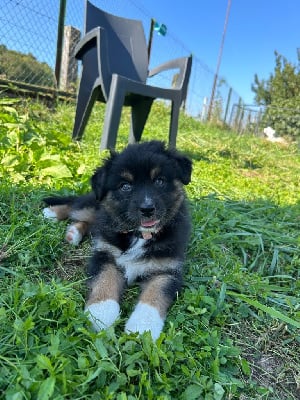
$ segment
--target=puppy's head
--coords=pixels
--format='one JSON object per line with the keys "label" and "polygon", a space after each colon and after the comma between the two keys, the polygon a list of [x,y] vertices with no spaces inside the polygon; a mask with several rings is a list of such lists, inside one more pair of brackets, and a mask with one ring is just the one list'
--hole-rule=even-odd
{"label": "puppy's head", "polygon": [[92,187],[98,200],[113,221],[113,229],[119,232],[136,231],[142,232],[144,238],[150,238],[152,234],[159,231],[174,218],[184,199],[183,185],[187,185],[191,178],[192,164],[190,160],[176,151],[166,149],[163,143],[158,141],[152,141],[139,144],[130,145],[121,153],[112,153],[103,166],[96,170],[92,178]]}

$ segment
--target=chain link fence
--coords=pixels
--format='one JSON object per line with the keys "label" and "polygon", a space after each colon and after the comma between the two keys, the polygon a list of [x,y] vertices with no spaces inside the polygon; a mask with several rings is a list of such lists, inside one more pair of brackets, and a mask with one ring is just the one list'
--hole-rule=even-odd
{"label": "chain link fence", "polygon": [[[80,38],[84,23],[84,0],[1,0],[0,17],[0,86],[4,86],[10,83],[22,86],[33,87],[40,91],[53,91],[60,90],[75,95],[80,67],[72,54],[76,44]],[[206,120],[212,87],[214,79],[214,73],[207,65],[194,54],[193,64],[185,110],[189,114],[198,119]],[[172,32],[167,32],[166,37],[154,33],[151,51],[150,68],[168,60],[192,53]],[[117,1],[103,0],[93,0],[95,5],[111,13],[129,18],[139,19],[143,21],[146,37],[149,37],[152,14],[141,5],[138,0]],[[218,79],[211,115],[211,119],[218,122],[231,123],[230,112],[234,104],[242,103],[240,97],[223,78]],[[166,73],[157,78],[153,84],[168,87],[173,77]],[[161,21],[167,25],[168,21]]]}

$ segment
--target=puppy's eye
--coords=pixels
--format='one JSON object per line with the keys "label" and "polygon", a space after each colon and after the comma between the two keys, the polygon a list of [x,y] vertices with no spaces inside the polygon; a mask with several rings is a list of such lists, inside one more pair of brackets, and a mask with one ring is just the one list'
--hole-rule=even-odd
{"label": "puppy's eye", "polygon": [[166,181],[164,177],[158,177],[154,180],[154,184],[159,187],[161,187],[165,186]]}
{"label": "puppy's eye", "polygon": [[132,184],[128,182],[122,182],[119,187],[119,189],[123,192],[130,192],[132,189]]}

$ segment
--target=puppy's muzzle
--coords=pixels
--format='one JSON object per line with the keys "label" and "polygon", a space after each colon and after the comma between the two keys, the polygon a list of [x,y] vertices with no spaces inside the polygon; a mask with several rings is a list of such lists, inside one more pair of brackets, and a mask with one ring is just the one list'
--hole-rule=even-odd
{"label": "puppy's muzzle", "polygon": [[156,210],[154,202],[150,199],[145,199],[140,206],[140,210],[139,210],[142,217],[149,218],[153,216],[154,216]]}

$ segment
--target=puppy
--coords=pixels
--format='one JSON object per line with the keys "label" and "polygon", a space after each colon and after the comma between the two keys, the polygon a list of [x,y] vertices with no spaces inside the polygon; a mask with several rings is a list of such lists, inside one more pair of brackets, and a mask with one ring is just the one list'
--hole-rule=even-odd
{"label": "puppy", "polygon": [[70,218],[74,223],[67,229],[66,240],[76,245],[90,231],[93,241],[93,249],[88,269],[90,293],[86,305],[86,310],[95,330],[99,331],[112,325],[119,318],[121,297],[126,286],[136,282],[141,285],[141,294],[135,307],[125,326],[125,331],[140,333],[149,331],[155,341],[162,331],[168,309],[181,289],[182,283],[182,268],[190,231],[190,219],[183,186],[191,182],[192,162],[175,150],[166,149],[163,143],[156,140],[143,143],[130,145],[122,153],[112,153],[103,166],[97,169],[91,180],[93,192],[79,197],[48,198],[44,200],[49,207],[44,209],[45,217],[60,220]]}

